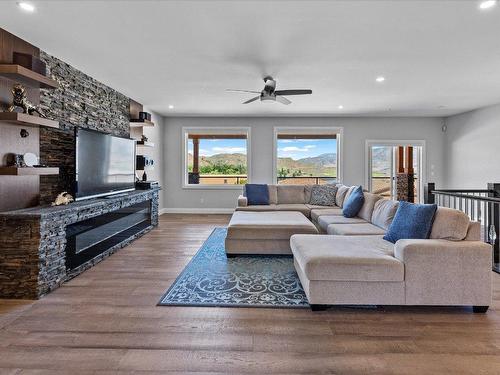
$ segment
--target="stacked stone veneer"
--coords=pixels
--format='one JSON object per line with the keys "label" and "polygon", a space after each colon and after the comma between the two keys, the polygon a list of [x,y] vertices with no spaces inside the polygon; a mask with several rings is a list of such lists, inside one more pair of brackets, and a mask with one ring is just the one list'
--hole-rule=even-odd
{"label": "stacked stone veneer", "polygon": [[[65,281],[87,269],[158,225],[158,209],[159,189],[130,192],[126,196],[78,202],[66,206],[52,207],[39,207],[9,212],[0,213],[0,291],[0,298],[15,298],[36,299],[58,287]],[[66,226],[78,222],[142,202],[151,199],[151,226],[125,240],[77,268],[67,272],[65,267],[66,253]]]}
{"label": "stacked stone veneer", "polygon": [[396,176],[396,186],[397,200],[400,201],[415,202],[414,179],[414,174],[406,173],[398,173]]}
{"label": "stacked stone veneer", "polygon": [[71,191],[74,178],[75,155],[74,148],[74,130],[76,126],[105,132],[113,135],[129,137],[129,111],[130,99],[124,95],[109,87],[60,60],[41,51],[40,58],[47,64],[47,74],[58,82],[60,88],[54,89],[40,89],[40,105],[48,118],[59,121],[61,129],[45,128],[40,128],[40,158],[43,163],[60,168],[59,176],[41,176],[40,181],[40,204],[46,204],[50,202],[62,191]]}

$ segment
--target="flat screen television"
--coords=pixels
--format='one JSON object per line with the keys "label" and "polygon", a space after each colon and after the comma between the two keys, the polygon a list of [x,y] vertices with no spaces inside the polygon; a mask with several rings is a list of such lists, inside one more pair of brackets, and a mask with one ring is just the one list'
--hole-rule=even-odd
{"label": "flat screen television", "polygon": [[135,189],[135,140],[114,136],[96,131],[78,128],[75,128],[76,161],[74,193],[76,200],[86,199],[115,194],[133,190]]}

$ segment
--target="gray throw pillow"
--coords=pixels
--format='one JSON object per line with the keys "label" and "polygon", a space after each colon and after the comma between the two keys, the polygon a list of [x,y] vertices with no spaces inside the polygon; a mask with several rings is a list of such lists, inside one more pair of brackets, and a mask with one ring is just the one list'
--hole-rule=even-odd
{"label": "gray throw pillow", "polygon": [[327,206],[335,206],[335,199],[337,191],[337,185],[312,185],[310,204],[312,205]]}

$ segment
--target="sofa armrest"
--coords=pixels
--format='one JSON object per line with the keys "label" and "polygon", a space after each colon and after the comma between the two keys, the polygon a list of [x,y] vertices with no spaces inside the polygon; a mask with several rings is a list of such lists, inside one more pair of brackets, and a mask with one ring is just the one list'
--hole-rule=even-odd
{"label": "sofa armrest", "polygon": [[492,252],[491,245],[478,241],[453,241],[433,239],[425,239],[423,240],[398,240],[394,248],[394,256],[405,264],[406,305],[466,305],[489,306],[492,297],[491,282]]}
{"label": "sofa armrest", "polygon": [[238,198],[238,207],[244,207],[248,206],[248,200],[246,196],[240,195]]}

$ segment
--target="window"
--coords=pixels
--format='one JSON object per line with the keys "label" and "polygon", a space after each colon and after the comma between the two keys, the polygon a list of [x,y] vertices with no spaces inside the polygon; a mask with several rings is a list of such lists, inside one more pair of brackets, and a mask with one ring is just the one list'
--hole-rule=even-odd
{"label": "window", "polygon": [[194,187],[215,188],[223,187],[228,188],[239,188],[248,181],[249,161],[248,152],[249,128],[236,128],[232,129],[224,128],[193,128],[191,129],[183,129],[184,149],[184,169],[185,187]]}
{"label": "window", "polygon": [[276,180],[278,184],[322,184],[335,183],[341,180],[340,155],[340,141],[342,129],[338,128],[275,128],[275,170]]}

